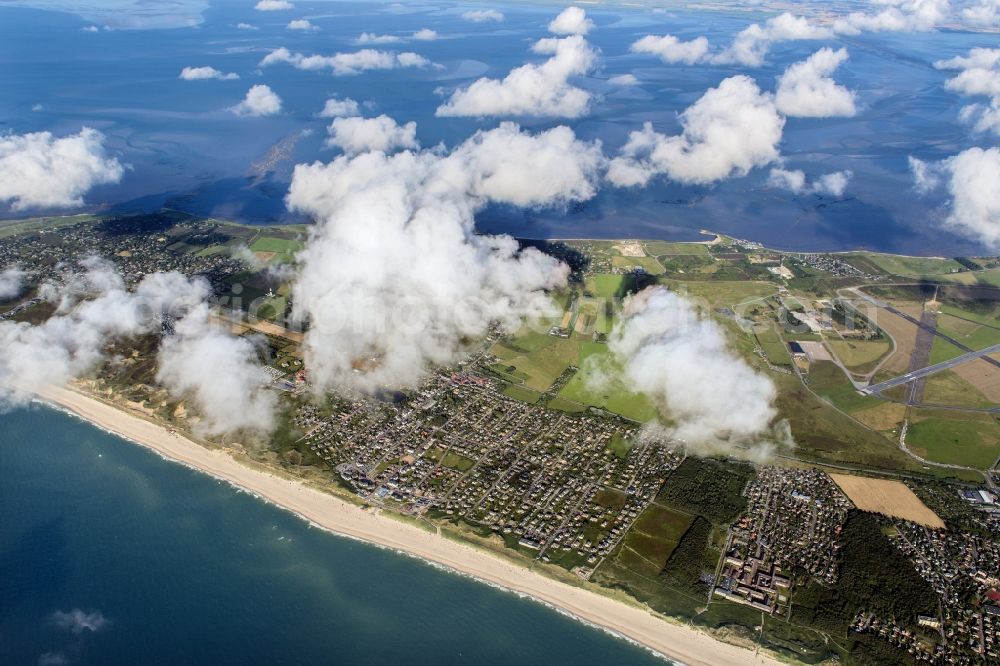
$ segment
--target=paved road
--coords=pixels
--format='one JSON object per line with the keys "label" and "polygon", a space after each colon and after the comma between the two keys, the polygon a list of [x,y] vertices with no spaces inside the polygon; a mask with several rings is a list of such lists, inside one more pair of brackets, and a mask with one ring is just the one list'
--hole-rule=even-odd
{"label": "paved road", "polygon": [[867,395],[873,395],[892,388],[912,381],[956,366],[977,358],[994,361],[986,355],[1000,352],[1000,343],[977,351],[971,350],[965,354],[949,360],[912,371],[898,377],[860,389],[861,392]]}

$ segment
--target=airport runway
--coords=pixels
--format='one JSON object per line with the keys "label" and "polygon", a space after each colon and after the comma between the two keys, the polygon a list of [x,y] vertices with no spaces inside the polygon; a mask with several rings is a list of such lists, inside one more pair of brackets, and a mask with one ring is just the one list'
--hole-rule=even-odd
{"label": "airport runway", "polygon": [[[853,289],[852,291],[874,305],[900,317],[912,323],[920,329],[927,330],[965,352],[966,356],[977,353],[976,351],[955,339],[939,331],[934,327],[930,326],[906,313],[899,310],[884,302],[874,298],[857,289]],[[983,357],[983,360],[1000,369],[1000,361],[987,357]]]}
{"label": "airport runway", "polygon": [[908,372],[898,377],[860,389],[861,394],[874,395],[886,390],[953,367],[978,358],[991,361],[997,366],[997,361],[987,356],[993,353],[1000,352],[1000,343],[977,351],[971,350],[961,356],[916,370]]}

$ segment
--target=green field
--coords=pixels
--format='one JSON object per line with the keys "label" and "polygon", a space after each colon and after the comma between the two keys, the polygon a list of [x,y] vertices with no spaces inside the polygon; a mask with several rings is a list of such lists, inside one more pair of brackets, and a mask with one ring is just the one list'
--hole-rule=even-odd
{"label": "green field", "polygon": [[577,337],[563,338],[539,331],[525,330],[512,339],[496,343],[489,351],[500,360],[493,368],[502,373],[503,378],[538,392],[545,392],[567,368],[580,362],[580,342]]}
{"label": "green field", "polygon": [[639,266],[647,273],[654,275],[662,274],[665,270],[656,259],[652,257],[613,256],[611,260],[613,267],[621,269],[628,269],[635,266]]}
{"label": "green field", "polygon": [[696,516],[672,552],[661,572],[660,576],[671,586],[687,590],[695,594],[708,593],[708,587],[701,580],[701,575],[706,572],[710,573],[715,571],[720,553],[713,548],[709,548],[713,530],[711,523],[702,516]]}
{"label": "green field", "polygon": [[929,364],[935,364],[961,356],[965,352],[947,341],[936,336],[932,344],[931,353],[929,360]]}
{"label": "green field", "polygon": [[280,294],[270,298],[263,298],[258,304],[256,311],[256,316],[260,318],[269,320],[280,324],[284,322],[287,305],[287,297]]}
{"label": "green field", "polygon": [[759,345],[772,364],[790,366],[792,362],[791,356],[787,346],[781,339],[773,326],[771,326],[755,332],[755,336]]}
{"label": "green field", "polygon": [[[780,418],[787,418],[796,442],[792,455],[808,460],[822,462],[856,464],[895,470],[919,470],[921,465],[898,449],[898,442],[862,425],[813,395],[792,375],[774,375],[773,379],[779,389],[777,404]],[[843,409],[847,406],[851,410],[867,410],[885,403],[874,398],[864,398],[837,380],[828,390],[843,391],[842,395],[831,399]],[[836,367],[827,362],[832,378]],[[816,389],[814,374],[810,379],[810,387]],[[856,395],[860,402],[853,403]]]}
{"label": "green field", "polygon": [[508,384],[503,391],[504,395],[529,404],[536,404],[541,397],[540,393],[515,384]]}
{"label": "green field", "polygon": [[610,442],[608,447],[618,458],[622,459],[626,458],[629,451],[630,451],[634,444],[632,440],[621,436],[619,433],[615,433]]}
{"label": "green field", "polygon": [[547,402],[545,406],[550,409],[558,410],[569,413],[579,413],[584,412],[588,409],[588,405],[575,402],[556,396]]}
{"label": "green field", "polygon": [[[974,350],[982,349],[993,345],[1000,344],[1000,322],[990,316],[962,311],[949,307],[947,312],[943,307],[937,321],[938,329],[942,332]],[[968,321],[974,318],[978,321]]]}
{"label": "green field", "polygon": [[691,617],[699,605],[704,605],[705,597],[692,594],[668,586],[660,575],[667,561],[693,520],[693,517],[652,503],[639,517],[620,544],[605,558],[590,580],[608,587],[623,590],[658,611],[684,617]]}
{"label": "green field", "polygon": [[622,554],[632,550],[637,559],[626,554],[626,559],[634,566],[630,567],[652,576],[658,575],[681,538],[692,522],[693,516],[651,503],[642,513],[626,536],[618,558],[620,562]]}
{"label": "green field", "polygon": [[827,342],[835,354],[848,369],[858,373],[870,372],[877,366],[878,362],[890,352],[892,348],[891,343],[887,340],[842,339],[832,338]]}
{"label": "green field", "polygon": [[475,463],[473,460],[452,451],[449,451],[443,458],[440,463],[443,466],[463,472],[467,471],[473,467]]}
{"label": "green field", "polygon": [[577,314],[577,326],[583,325],[589,331],[606,334],[611,331],[614,321],[614,312],[608,300],[583,296],[579,298]]}
{"label": "green field", "polygon": [[710,256],[709,246],[703,243],[665,242],[667,241],[647,241],[642,244],[647,253],[652,256],[675,255],[685,255]]}
{"label": "green field", "polygon": [[951,258],[911,257],[874,253],[860,253],[860,255],[888,274],[917,279],[932,276],[938,276],[966,270],[960,263]]}
{"label": "green field", "polygon": [[813,391],[829,400],[839,408],[847,412],[852,412],[875,407],[882,403],[879,398],[864,396],[858,393],[839,367],[831,361],[818,361],[810,365],[809,374],[809,386]]}
{"label": "green field", "polygon": [[967,413],[951,414],[930,410],[921,410],[926,417],[909,425],[906,441],[909,448],[919,456],[935,462],[954,464],[986,470],[1000,457],[1000,424],[992,415]]}
{"label": "green field", "polygon": [[224,245],[215,244],[213,245],[209,245],[194,252],[194,255],[200,257],[205,257],[231,253],[232,249],[228,246]]}
{"label": "green field", "polygon": [[585,285],[585,289],[596,297],[610,299],[623,296],[627,293],[631,280],[628,276],[619,274],[594,274],[586,278]]}
{"label": "green field", "polygon": [[952,318],[962,318],[982,324],[990,325],[996,327],[1000,327],[1000,304],[989,302],[981,309],[974,309],[970,306],[963,308],[947,302],[942,304],[939,310],[940,315]]}
{"label": "green field", "polygon": [[933,278],[939,282],[961,285],[991,286],[994,287],[1000,286],[1000,269],[994,268],[986,270],[968,271],[938,276]]}
{"label": "green field", "polygon": [[272,252],[276,253],[275,257],[268,263],[288,263],[293,261],[296,253],[302,250],[304,246],[303,241],[285,238],[265,236],[254,240],[249,249],[254,252]]}
{"label": "green field", "polygon": [[656,419],[657,413],[655,408],[644,395],[631,392],[615,377],[617,370],[613,365],[605,345],[591,342],[580,350],[585,359],[581,359],[579,370],[560,392],[559,397],[570,401],[603,409],[636,421],[644,422]]}
{"label": "green field", "polygon": [[954,372],[950,370],[946,370],[934,374],[926,378],[923,398],[923,402],[928,404],[970,407],[983,407],[992,406],[991,402],[977,389]]}
{"label": "green field", "polygon": [[774,294],[777,290],[775,285],[767,282],[743,281],[691,281],[687,282],[670,279],[667,283],[673,289],[697,299],[704,299],[712,307],[729,307],[745,302],[762,298]]}

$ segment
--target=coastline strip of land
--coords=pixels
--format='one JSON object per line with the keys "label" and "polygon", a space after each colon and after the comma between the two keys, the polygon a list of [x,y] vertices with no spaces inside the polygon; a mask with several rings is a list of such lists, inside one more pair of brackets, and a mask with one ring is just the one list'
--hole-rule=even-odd
{"label": "coastline strip of land", "polygon": [[48,387],[34,392],[42,400],[69,411],[99,427],[153,450],[165,458],[189,466],[255,494],[329,531],[400,551],[551,605],[581,620],[614,632],[669,658],[691,666],[714,666],[781,663],[768,655],[719,641],[699,630],[668,621],[640,607],[627,604],[589,590],[562,583],[483,551],[350,503],[297,481],[281,477],[242,463],[226,451],[207,448],[154,423],[132,415],[68,388]]}

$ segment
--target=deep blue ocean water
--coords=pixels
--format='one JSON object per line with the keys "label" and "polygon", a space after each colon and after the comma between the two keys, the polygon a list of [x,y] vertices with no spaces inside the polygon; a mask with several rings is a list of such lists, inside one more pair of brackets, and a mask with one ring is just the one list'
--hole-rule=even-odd
{"label": "deep blue ocean water", "polygon": [[665,664],[643,649],[571,619],[543,605],[439,569],[416,559],[321,531],[290,514],[205,475],[163,460],[149,451],[47,407],[35,406],[0,415],[0,664],[471,664],[532,663],[563,664]]}
{"label": "deep blue ocean water", "polygon": [[[478,129],[493,127],[503,119],[434,118],[434,110],[448,91],[482,76],[500,77],[524,62],[544,59],[528,51],[562,3],[490,3],[507,15],[503,23],[472,24],[460,19],[462,11],[483,5],[443,2],[296,2],[294,11],[258,12],[250,0],[207,1],[199,24],[191,27],[105,30],[131,21],[130,13],[92,9],[128,2],[92,0],[62,4],[81,7],[78,13],[0,6],[0,131],[72,133],[85,124],[106,132],[110,148],[132,167],[119,185],[98,187],[86,197],[89,203],[127,210],[169,207],[249,221],[289,220],[282,201],[293,163],[332,159],[337,152],[322,146],[328,121],[315,117],[328,96],[351,97],[363,103],[366,116],[386,113],[401,123],[414,119],[422,145],[454,145]],[[728,75],[749,74],[767,91],[785,67],[824,46],[846,46],[851,56],[834,77],[859,94],[860,114],[848,119],[788,119],[781,149],[789,169],[803,169],[810,176],[848,168],[856,174],[843,201],[766,189],[767,167],[709,188],[658,182],[639,190],[604,187],[596,199],[566,211],[487,210],[479,218],[480,229],[535,237],[653,237],[691,239],[704,227],[762,241],[775,247],[823,250],[861,247],[907,253],[973,253],[982,249],[940,228],[942,198],[915,196],[906,156],[937,161],[978,143],[958,118],[961,107],[971,101],[943,88],[951,73],[933,68],[933,61],[965,53],[974,46],[995,46],[996,36],[952,31],[917,34],[869,34],[826,41],[776,43],[765,67],[667,66],[651,56],[628,54],[628,46],[641,35],[672,33],[687,40],[705,34],[719,49],[749,23],[767,17],[754,11],[677,10],[657,13],[637,7],[586,7],[598,27],[587,37],[602,53],[599,69],[575,82],[599,94],[590,114],[577,120],[512,118],[533,130],[566,122],[583,138],[600,139],[611,154],[647,119],[662,133],[678,130],[676,115]],[[432,43],[410,40],[374,48],[415,51],[441,65],[441,69],[374,71],[352,76],[297,70],[285,64],[258,69],[259,60],[273,48],[323,55],[359,50],[354,41],[362,31],[406,36],[421,28],[435,29],[441,37]],[[284,113],[271,118],[236,118],[228,111],[254,83],[266,83],[284,99]],[[289,158],[265,179],[249,177],[249,166],[283,138],[306,130],[312,133],[300,140]],[[177,78],[183,66],[207,66],[240,74],[240,80],[188,82]],[[614,88],[606,80],[622,73],[633,73],[642,83],[634,88]],[[306,17],[320,30],[309,32],[287,30],[289,19]],[[81,29],[89,24],[103,27],[95,34]],[[239,30],[240,22],[253,24],[258,30]],[[34,0],[51,8],[60,2]]]}

